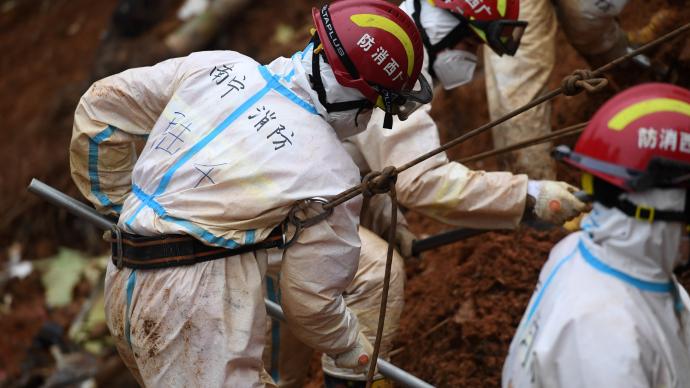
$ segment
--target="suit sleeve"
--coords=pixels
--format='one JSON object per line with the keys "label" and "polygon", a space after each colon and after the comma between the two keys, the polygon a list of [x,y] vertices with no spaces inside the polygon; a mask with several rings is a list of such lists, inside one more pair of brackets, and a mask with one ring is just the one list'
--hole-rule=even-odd
{"label": "suit sleeve", "polygon": [[358,216],[361,200],[354,199],[334,208],[333,215],[316,225],[303,230],[298,240],[284,252],[280,281],[281,299],[287,321],[293,334],[306,344],[317,350],[333,356],[350,350],[354,347],[359,330],[359,325],[356,317],[346,305],[342,293],[351,282],[357,270],[360,250],[360,240],[357,232]]}
{"label": "suit sleeve", "polygon": [[100,212],[112,215],[118,215],[125,199],[131,188],[131,173],[137,157],[136,145],[145,143],[149,132],[172,96],[179,78],[180,66],[183,60],[178,58],[165,61],[150,67],[131,69],[95,82],[81,98],[76,109],[70,148],[70,163],[73,180],[82,193]]}
{"label": "suit sleeve", "polygon": [[[524,211],[526,197],[527,177],[504,172],[495,172],[473,171],[458,163],[449,161],[445,153],[440,153],[410,168],[399,175],[396,187],[398,199],[402,205],[448,224],[466,227],[481,228],[512,228],[518,225]],[[387,166],[399,166],[410,161],[419,156],[436,148],[440,145],[437,127],[430,115],[430,106],[426,105],[415,112],[405,121],[396,120],[391,130],[382,128],[383,114],[379,111],[374,112],[366,130],[360,134],[348,139],[359,151],[371,170],[380,170]]]}

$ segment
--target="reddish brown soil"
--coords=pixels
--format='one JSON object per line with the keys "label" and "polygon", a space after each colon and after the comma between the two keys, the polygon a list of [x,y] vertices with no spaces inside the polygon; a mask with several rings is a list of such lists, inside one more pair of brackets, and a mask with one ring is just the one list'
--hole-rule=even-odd
{"label": "reddish brown soil", "polygon": [[[6,249],[12,241],[22,243],[25,258],[33,259],[54,253],[58,245],[71,245],[94,251],[104,250],[97,232],[63,212],[29,195],[24,189],[32,177],[37,177],[73,195],[78,195],[69,175],[68,149],[73,111],[79,97],[96,75],[101,76],[130,67],[150,64],[167,56],[159,44],[162,36],[176,26],[171,7],[165,13],[164,21],[139,39],[114,42],[103,39],[116,0],[17,0],[0,4],[0,115],[2,122],[0,149],[0,236],[0,269],[6,260]],[[408,282],[405,307],[393,362],[437,386],[499,386],[502,362],[514,329],[529,298],[540,267],[553,243],[564,236],[564,231],[540,232],[524,229],[515,233],[495,232],[426,253],[422,260],[407,263]],[[288,55],[305,45],[310,24],[310,6],[317,2],[306,0],[283,2],[256,0],[240,16],[229,21],[223,34],[211,47],[237,50],[266,62],[279,55]],[[7,294],[13,298],[11,313],[0,316],[0,385],[19,376],[21,363],[27,360],[27,350],[43,322],[51,320],[66,328],[78,309],[79,302],[89,291],[78,287],[75,304],[52,312],[45,307],[39,278],[35,274],[26,279],[8,283],[0,292],[0,302]],[[438,120],[444,138],[449,139],[488,120],[482,76],[470,85],[451,92],[441,92],[435,99],[433,113]],[[598,96],[561,97],[554,102],[553,128],[584,121],[611,92]],[[656,58],[677,65],[674,82],[690,86],[690,48],[686,40],[657,52]],[[557,65],[550,84],[556,87],[564,76],[576,68],[587,67],[560,34]],[[624,27],[638,27],[663,0],[632,0],[622,17]],[[455,158],[491,148],[490,136],[485,133],[449,152]],[[415,214],[409,214],[413,230],[421,235],[439,232],[446,227]],[[294,41],[283,45],[273,40],[276,24],[290,25],[295,31]],[[124,386],[126,380],[117,380],[120,366],[108,364],[106,381],[113,386]],[[649,75],[621,72],[616,79],[631,83],[651,79]],[[493,169],[497,163],[492,159],[473,164],[476,168]],[[574,173],[563,168],[559,172],[564,179],[575,180]],[[686,285],[690,276],[683,276]]]}

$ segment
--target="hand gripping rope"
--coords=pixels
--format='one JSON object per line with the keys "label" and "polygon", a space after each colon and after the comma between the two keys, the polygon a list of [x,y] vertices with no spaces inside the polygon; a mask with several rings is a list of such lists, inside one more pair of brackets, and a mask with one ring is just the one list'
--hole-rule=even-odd
{"label": "hand gripping rope", "polygon": [[[616,59],[595,70],[580,69],[565,77],[562,82],[560,87],[538,97],[521,107],[499,118],[465,133],[437,148],[424,154],[397,168],[392,166],[386,167],[380,172],[372,172],[366,175],[361,184],[344,191],[327,201],[321,198],[308,199],[307,202],[319,202],[322,206],[324,212],[316,216],[303,220],[298,220],[294,225],[299,232],[307,223],[312,225],[325,218],[332,212],[333,208],[361,194],[367,197],[388,192],[392,201],[392,218],[388,238],[388,248],[383,291],[376,340],[374,346],[374,356],[371,361],[367,378],[367,388],[371,387],[372,379],[375,373],[386,309],[393,249],[394,249],[398,205],[396,200],[395,183],[398,174],[435,155],[445,151],[532,108],[550,100],[562,94],[570,96],[578,94],[584,90],[590,93],[599,92],[607,86],[608,80],[601,75],[607,71],[622,63],[627,61],[646,51],[670,40],[690,30],[690,22],[667,34]],[[511,150],[523,147],[559,137],[576,133],[585,125],[580,124],[552,134],[520,143],[522,147],[511,146]],[[493,154],[510,151],[505,149],[488,151]],[[366,198],[362,209],[366,210],[367,202]],[[480,155],[474,155],[472,160],[479,159]],[[294,241],[297,237],[296,233],[290,241]],[[302,201],[295,206],[304,206]],[[311,222],[313,217],[315,221]]]}

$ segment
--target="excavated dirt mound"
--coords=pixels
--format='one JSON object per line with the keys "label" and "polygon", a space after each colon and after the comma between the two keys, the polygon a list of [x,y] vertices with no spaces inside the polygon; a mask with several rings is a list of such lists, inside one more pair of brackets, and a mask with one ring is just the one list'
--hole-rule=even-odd
{"label": "excavated dirt mound", "polygon": [[[104,250],[99,233],[69,215],[27,194],[25,188],[31,177],[37,177],[70,194],[79,196],[69,176],[68,150],[73,111],[80,96],[93,79],[130,67],[152,64],[167,56],[159,42],[177,25],[174,15],[176,1],[171,0],[155,16],[157,24],[140,37],[120,41],[106,33],[117,0],[17,0],[0,2],[0,115],[2,122],[0,149],[0,236],[0,269],[7,260],[7,249],[13,242],[21,245],[24,259],[35,259],[55,253],[58,246],[72,246],[98,253]],[[510,339],[529,298],[541,266],[553,244],[566,234],[562,231],[541,232],[525,228],[514,233],[493,232],[425,253],[422,260],[407,262],[406,304],[393,362],[437,386],[499,386],[501,367]],[[51,310],[46,307],[39,276],[34,274],[23,280],[13,280],[0,288],[0,300],[8,311],[0,310],[0,382],[16,382],[24,366],[37,363],[38,353],[28,353],[41,326],[48,321],[66,329],[89,291],[82,286],[75,288],[75,301],[66,308]],[[317,2],[304,0],[285,2],[257,0],[239,15],[228,21],[222,34],[211,44],[211,48],[238,50],[265,63],[279,55],[289,55],[305,45],[310,24],[310,7]],[[444,138],[449,139],[488,120],[482,75],[470,85],[450,92],[440,92],[435,98],[433,114],[438,121]],[[553,125],[557,128],[584,121],[613,91],[596,96],[561,97],[554,102]],[[690,50],[685,39],[655,52],[653,57],[670,66],[670,80],[686,86],[690,85]],[[550,84],[555,87],[572,69],[587,67],[559,33],[557,65]],[[621,18],[623,26],[631,28],[643,25],[653,9],[666,3],[661,0],[633,0]],[[491,149],[490,135],[483,134],[448,153],[454,158]],[[436,233],[447,227],[410,212],[409,217],[413,230],[421,236]],[[128,381],[120,366],[109,364],[99,379],[102,385],[125,386]],[[656,78],[651,74],[623,70],[615,79],[630,84]],[[477,161],[472,167],[495,170],[496,160]],[[560,177],[575,182],[576,174],[561,167]],[[685,284],[690,284],[690,276],[682,275]],[[690,20],[687,8],[681,20]]]}

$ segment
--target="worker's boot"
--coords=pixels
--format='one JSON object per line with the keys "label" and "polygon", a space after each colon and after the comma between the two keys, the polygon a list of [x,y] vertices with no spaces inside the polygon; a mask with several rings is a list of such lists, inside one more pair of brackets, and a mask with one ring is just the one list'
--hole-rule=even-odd
{"label": "worker's boot", "polygon": [[[324,388],[366,388],[366,381],[352,380],[334,376],[324,373]],[[392,388],[393,386],[392,381],[380,375],[379,375],[374,378],[374,380],[372,384],[372,388]]]}

